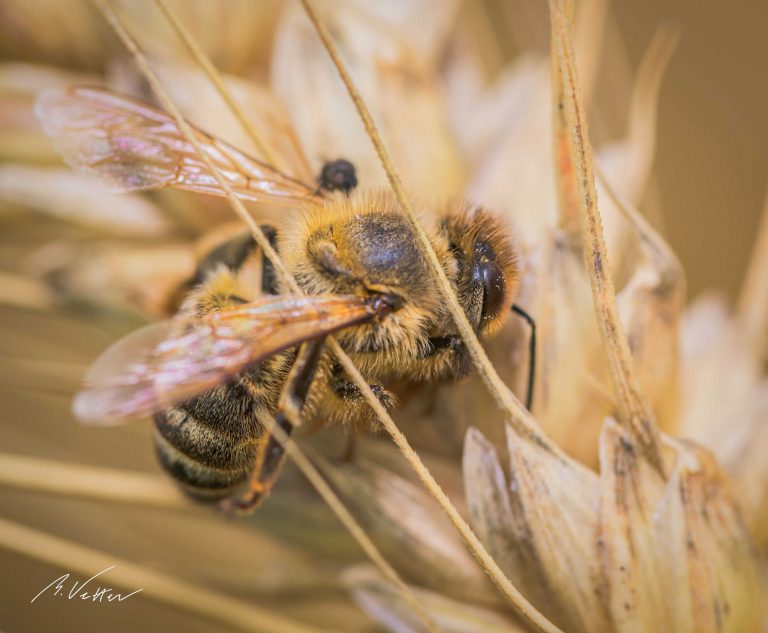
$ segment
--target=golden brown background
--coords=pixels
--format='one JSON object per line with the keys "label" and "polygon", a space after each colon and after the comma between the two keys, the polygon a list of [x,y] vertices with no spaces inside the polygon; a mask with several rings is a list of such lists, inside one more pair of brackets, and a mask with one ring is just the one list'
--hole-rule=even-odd
{"label": "golden brown background", "polygon": [[[768,24],[768,3],[740,1],[730,2],[673,0],[653,0],[641,2],[611,2],[606,44],[613,53],[623,48],[625,55],[613,54],[604,58],[597,88],[597,118],[592,123],[595,135],[615,136],[623,129],[626,107],[616,107],[629,95],[626,66],[634,73],[655,29],[666,25],[678,29],[680,38],[664,78],[660,94],[655,187],[649,192],[644,210],[660,229],[682,261],[689,283],[689,298],[710,287],[723,288],[733,297],[740,287],[768,186],[768,42],[765,35]],[[534,46],[543,52],[548,46],[547,3],[513,0],[488,5],[496,29],[507,28],[509,52]]]}

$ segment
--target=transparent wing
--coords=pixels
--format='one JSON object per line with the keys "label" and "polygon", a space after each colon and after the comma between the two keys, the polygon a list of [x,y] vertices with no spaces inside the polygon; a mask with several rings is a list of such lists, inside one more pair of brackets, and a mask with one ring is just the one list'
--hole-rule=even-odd
{"label": "transparent wing", "polygon": [[[71,166],[94,175],[111,191],[119,192],[172,187],[221,196],[226,195],[192,144],[184,136],[172,117],[148,104],[98,87],[76,86],[60,90],[49,90],[39,94],[34,110],[45,131],[52,139],[57,150]],[[240,198],[251,201],[277,203],[286,203],[318,198],[311,187],[241,152],[232,146],[192,126],[193,132],[205,151]]]}
{"label": "transparent wing", "polygon": [[109,347],[94,364],[86,376],[86,388],[76,395],[72,410],[81,422],[94,424],[114,424],[131,418],[147,416],[196,396],[244,371],[247,367],[281,350],[354,324],[369,320],[389,308],[381,303],[352,296],[320,295],[303,297],[281,295],[266,297],[257,301],[192,319],[173,320],[147,326]]}

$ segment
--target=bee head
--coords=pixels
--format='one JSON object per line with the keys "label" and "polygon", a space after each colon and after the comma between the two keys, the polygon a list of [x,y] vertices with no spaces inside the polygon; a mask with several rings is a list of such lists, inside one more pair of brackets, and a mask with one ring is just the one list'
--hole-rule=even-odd
{"label": "bee head", "polygon": [[[441,316],[444,305],[408,221],[390,195],[357,194],[348,198],[326,201],[323,206],[308,213],[294,234],[288,234],[280,249],[297,281],[307,293],[353,294],[366,297],[386,297],[392,308],[374,322],[349,329],[337,335],[351,353],[371,353],[381,362],[392,364],[400,360],[405,364],[424,353],[427,346],[426,333]],[[450,267],[453,261],[446,241],[436,231],[432,240],[441,262]]]}
{"label": "bee head", "polygon": [[[338,338],[360,366],[369,369],[380,367],[416,379],[425,379],[463,375],[469,368],[469,357],[420,249],[409,222],[391,197],[363,195],[328,202],[308,214],[296,232],[288,237],[280,249],[297,281],[307,293],[355,294],[366,297],[385,297],[392,307],[374,322],[352,327],[338,334]],[[517,287],[517,272],[514,248],[503,225],[488,211],[453,207],[428,233],[432,246],[472,326],[480,336],[498,330],[506,317]]]}

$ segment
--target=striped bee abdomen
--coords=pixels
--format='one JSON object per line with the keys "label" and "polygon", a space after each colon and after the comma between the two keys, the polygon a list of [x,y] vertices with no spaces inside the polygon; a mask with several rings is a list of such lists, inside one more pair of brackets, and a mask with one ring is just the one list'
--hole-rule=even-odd
{"label": "striped bee abdomen", "polygon": [[274,415],[282,384],[294,357],[293,351],[287,351],[265,360],[248,373],[227,384],[219,386],[196,398],[156,415],[154,419],[156,428],[155,439],[156,453],[163,468],[171,474],[186,493],[202,501],[213,501],[228,497],[247,478],[254,463],[259,440],[264,436],[263,415]]}
{"label": "striped bee abdomen", "polygon": [[[263,415],[274,415],[282,386],[295,356],[294,350],[288,350],[263,360],[246,373],[195,398],[155,415],[155,450],[161,465],[178,483],[186,493],[201,501],[214,501],[229,497],[248,476],[254,464],[259,442],[264,435]],[[244,303],[262,293],[274,293],[276,289],[271,265],[264,259],[248,233],[235,237],[212,250],[201,262],[193,278],[185,285],[193,289],[181,305],[180,314],[200,315]],[[242,283],[240,277],[243,268],[256,264],[261,271],[261,283],[255,287]],[[262,227],[273,244],[275,240],[275,229]]]}

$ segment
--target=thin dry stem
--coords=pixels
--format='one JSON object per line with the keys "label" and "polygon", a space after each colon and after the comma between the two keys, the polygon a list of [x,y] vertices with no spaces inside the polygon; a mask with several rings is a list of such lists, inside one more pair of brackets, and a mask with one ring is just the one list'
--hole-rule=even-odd
{"label": "thin dry stem", "polygon": [[747,339],[752,347],[756,350],[758,358],[764,358],[768,352],[768,194],[767,192],[762,213],[762,219],[743,286],[737,303],[737,316],[746,334]]}
{"label": "thin dry stem", "polygon": [[142,590],[131,599],[149,598],[158,602],[217,622],[231,629],[253,633],[321,633],[325,631],[283,618],[275,614],[273,609],[263,609],[164,574],[146,569],[127,560],[22,525],[15,522],[0,518],[0,547],[63,569],[68,573],[78,573],[88,577],[99,571],[110,568],[104,578],[111,585],[129,591]]}
{"label": "thin dry stem", "polygon": [[[570,33],[570,24],[560,1],[550,0],[553,46],[564,87],[562,105],[570,138],[570,150],[573,172],[570,176],[576,178],[580,213],[583,218],[582,232],[585,263],[589,273],[594,303],[601,334],[611,368],[612,381],[617,397],[619,418],[637,440],[650,463],[663,473],[663,468],[658,443],[658,431],[651,411],[641,392],[628,343],[619,319],[613,282],[609,273],[610,268],[595,188],[593,162],[586,119],[579,98],[579,88]],[[558,172],[558,177],[563,178],[569,175]]]}
{"label": "thin dry stem", "polygon": [[452,317],[481,377],[500,408],[508,414],[510,422],[519,434],[534,441],[558,454],[558,449],[540,432],[535,421],[530,414],[502,381],[479,342],[458,300],[430,242],[426,232],[417,218],[413,207],[375,125],[371,115],[341,59],[334,43],[309,0],[301,0],[306,12],[335,66],[355,106],[378,156],[392,188],[417,238],[417,243],[444,298],[447,302]]}
{"label": "thin dry stem", "polygon": [[44,493],[119,503],[126,503],[145,506],[172,509],[187,509],[191,507],[189,503],[167,479],[147,474],[68,463],[4,453],[0,453],[0,485],[19,488]]}
{"label": "thin dry stem", "polygon": [[268,163],[277,168],[286,171],[285,167],[279,155],[269,143],[266,138],[260,135],[246,116],[225,86],[220,74],[206,54],[197,43],[192,35],[181,22],[176,14],[165,0],[154,0],[157,5],[184,44],[190,54],[200,66],[237,119],[249,138]]}
{"label": "thin dry stem", "polygon": [[[328,505],[371,560],[385,577],[397,587],[406,601],[412,606],[430,632],[437,633],[437,625],[419,601],[415,594],[386,559],[320,473],[298,446],[285,432],[270,419],[267,423],[267,429],[277,440]],[[288,406],[284,411],[290,422],[297,427],[301,425],[301,419],[294,415],[296,411]]]}
{"label": "thin dry stem", "polygon": [[595,172],[608,195],[625,218],[636,232],[646,253],[652,258],[660,272],[668,276],[664,281],[666,286],[676,281],[668,277],[673,275],[682,277],[682,267],[677,257],[668,245],[650,225],[637,208],[619,194],[606,177],[599,164],[594,162]]}
{"label": "thin dry stem", "polygon": [[[281,276],[296,294],[304,294],[270,245],[266,237],[247,211],[201,146],[195,136],[134,41],[107,0],[94,0],[114,30],[134,57],[137,63],[165,108],[172,114],[186,138],[192,143],[200,157],[205,161],[207,167],[216,178],[219,185],[226,193],[229,201],[251,230],[257,242]],[[367,554],[373,554],[372,560],[382,572],[400,587],[405,587],[404,583],[397,576],[340,501],[323,481],[317,489],[342,522],[350,531]],[[322,479],[320,475],[302,455],[295,446],[291,449],[286,448],[291,456],[298,458],[297,464],[312,483],[317,485]],[[361,378],[358,386],[363,392],[368,391],[373,399],[376,399],[366,381]],[[431,631],[435,630],[422,607],[418,607],[418,612],[424,614]],[[415,599],[406,587],[405,599],[412,603]],[[352,363],[336,344],[335,348],[341,351],[338,357]],[[310,470],[305,470],[302,466],[310,465]],[[273,424],[273,431],[280,431]]]}
{"label": "thin dry stem", "polygon": [[[340,57],[334,43],[309,0],[301,0],[304,9],[333,62],[355,106],[380,160],[393,190],[406,215],[417,238],[420,248],[444,297],[448,302],[452,316],[485,383],[501,408],[507,411],[518,433],[547,447],[551,444],[540,435],[534,420],[501,380],[481,346],[439,262],[426,233],[416,217],[414,210],[369,112]],[[527,601],[506,576],[443,491],[372,392],[366,389],[364,396],[409,463],[452,522],[479,563],[497,587],[508,599],[520,617],[538,630],[545,631],[559,630]],[[364,379],[349,358],[338,358],[356,385]],[[337,355],[341,349],[336,341],[332,341],[332,348]]]}

